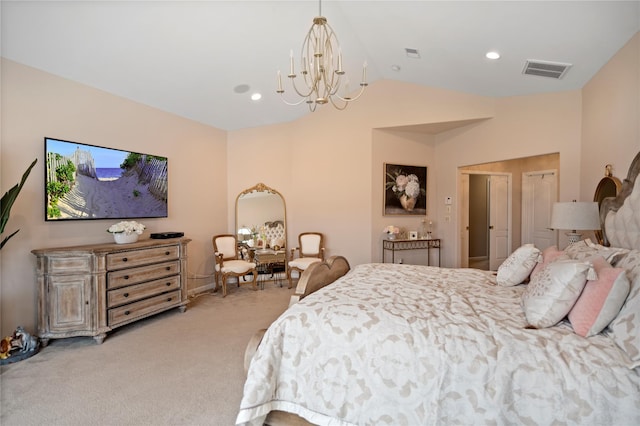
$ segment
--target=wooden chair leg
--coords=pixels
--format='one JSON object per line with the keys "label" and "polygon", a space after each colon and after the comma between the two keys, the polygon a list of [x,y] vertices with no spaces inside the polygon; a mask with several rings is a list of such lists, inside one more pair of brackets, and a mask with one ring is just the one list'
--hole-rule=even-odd
{"label": "wooden chair leg", "polygon": [[253,290],[256,291],[258,290],[257,283],[258,275],[257,270],[253,269],[251,272],[253,276],[253,283],[252,281],[253,286]]}
{"label": "wooden chair leg", "polygon": [[227,276],[226,274],[222,274],[222,285],[223,297],[226,297],[227,293]]}

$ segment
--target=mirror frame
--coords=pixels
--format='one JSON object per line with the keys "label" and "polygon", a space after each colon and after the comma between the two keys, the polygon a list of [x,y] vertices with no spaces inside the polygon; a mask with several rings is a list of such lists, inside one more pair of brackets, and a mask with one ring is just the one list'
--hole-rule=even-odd
{"label": "mirror frame", "polygon": [[239,225],[238,218],[238,203],[242,196],[256,192],[265,192],[273,194],[279,196],[282,201],[284,212],[283,224],[284,230],[285,246],[287,249],[289,243],[288,238],[287,219],[286,202],[283,195],[275,189],[268,186],[263,183],[258,183],[254,186],[246,189],[239,193],[236,198],[235,209],[235,227],[234,231],[237,235]]}
{"label": "mirror frame", "polygon": [[[605,175],[599,182],[596,188],[593,201],[597,202],[599,208],[601,229],[594,231],[598,244],[604,245],[605,243],[603,231],[605,219],[602,214],[607,214],[601,208],[603,200],[611,197],[615,198],[620,192],[622,187],[622,182],[617,178],[611,175],[610,169],[611,165],[607,165],[605,169],[606,170]],[[612,194],[606,191],[611,189],[612,183],[615,188],[615,194]]]}

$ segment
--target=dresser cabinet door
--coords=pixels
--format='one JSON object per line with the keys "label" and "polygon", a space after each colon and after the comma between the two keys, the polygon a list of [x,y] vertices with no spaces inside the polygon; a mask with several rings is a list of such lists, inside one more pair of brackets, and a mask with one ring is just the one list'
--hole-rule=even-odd
{"label": "dresser cabinet door", "polygon": [[49,330],[55,332],[91,330],[91,276],[85,275],[72,275],[68,276],[50,276],[47,289],[48,305],[48,320]]}

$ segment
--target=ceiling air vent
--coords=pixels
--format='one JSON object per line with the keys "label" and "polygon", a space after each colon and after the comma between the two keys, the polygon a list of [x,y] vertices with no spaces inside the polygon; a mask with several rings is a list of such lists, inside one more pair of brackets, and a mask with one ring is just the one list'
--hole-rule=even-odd
{"label": "ceiling air vent", "polygon": [[540,76],[557,79],[563,78],[566,73],[573,64],[552,62],[535,60],[527,60],[523,70],[523,74]]}
{"label": "ceiling air vent", "polygon": [[420,54],[418,50],[414,48],[405,48],[405,50],[407,57],[416,59],[420,58]]}

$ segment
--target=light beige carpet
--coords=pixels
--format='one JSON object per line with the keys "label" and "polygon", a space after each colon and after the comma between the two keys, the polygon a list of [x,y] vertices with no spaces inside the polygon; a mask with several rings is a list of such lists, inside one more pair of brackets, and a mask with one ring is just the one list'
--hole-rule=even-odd
{"label": "light beige carpet", "polygon": [[245,346],[255,331],[266,327],[286,309],[293,290],[267,283],[264,290],[253,291],[248,283],[238,288],[230,282],[228,296],[223,299],[220,293],[193,298],[184,314],[175,309],[118,329],[108,334],[103,344],[99,345],[90,337],[53,340],[40,353],[29,359],[2,367],[0,378],[0,422],[2,426],[25,425],[233,425],[239,408],[244,381],[243,359]]}

